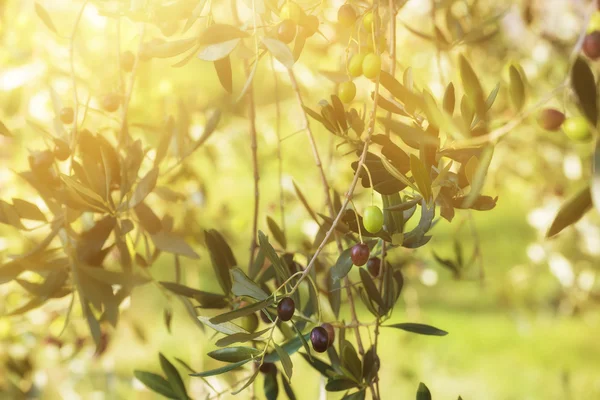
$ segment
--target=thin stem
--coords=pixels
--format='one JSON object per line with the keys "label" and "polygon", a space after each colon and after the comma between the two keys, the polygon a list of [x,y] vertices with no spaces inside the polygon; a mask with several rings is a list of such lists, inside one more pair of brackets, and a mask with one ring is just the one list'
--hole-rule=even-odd
{"label": "thin stem", "polygon": [[[285,235],[286,228],[285,223],[284,195],[283,186],[283,164],[281,140],[281,116],[279,92],[279,81],[277,75],[274,73],[275,87],[275,94],[276,116],[276,133],[278,141],[277,146],[278,168],[279,192],[281,227],[284,234]],[[271,58],[273,70],[275,61],[273,55]]]}
{"label": "thin stem", "polygon": [[119,145],[123,144],[126,136],[125,135],[127,131],[127,119],[130,103],[133,93],[139,62],[140,55],[143,48],[146,26],[144,22],[141,22],[139,42],[138,45],[138,49],[135,56],[132,70],[130,74],[130,79],[128,87],[126,89],[122,105],[121,124],[118,136]]}
{"label": "thin stem", "polygon": [[[312,150],[315,163],[319,170],[326,201],[330,216],[333,218],[335,212],[330,195],[330,187],[328,183],[310,125],[308,117],[303,108],[302,113],[304,119],[305,127]],[[345,203],[340,210],[333,224],[320,248],[323,248],[332,233],[335,235],[336,243],[340,254],[343,250],[343,246],[335,228],[345,209],[349,201],[358,181],[358,175],[355,175],[351,189],[346,199]],[[353,321],[357,321],[357,317],[355,307],[353,295],[350,287],[350,280],[346,275],[345,280],[346,286],[348,286],[347,293],[352,319]],[[303,102],[297,81],[292,70],[288,69],[291,82],[300,106],[302,106]],[[357,171],[358,174],[363,165],[366,158],[366,152],[371,135],[374,128],[374,116],[373,114],[372,128],[369,132]],[[355,331],[359,353],[363,355],[364,351],[359,328],[356,326]],[[375,111],[377,104],[377,100],[375,100]],[[302,281],[302,277],[296,286]],[[308,266],[306,271],[309,271]]]}
{"label": "thin stem", "polygon": [[[251,145],[254,186],[254,206],[251,239],[250,249],[249,268],[253,265],[257,246],[256,236],[258,229],[259,206],[260,196],[259,181],[260,179],[258,161],[258,151],[256,125],[256,115],[253,86],[252,82],[247,92],[249,108],[249,124]],[[245,67],[248,78],[250,75],[250,69],[248,64],[246,61]]]}
{"label": "thin stem", "polygon": [[[71,76],[73,88],[73,100],[74,120],[71,141],[71,149],[73,155],[78,135],[78,116],[79,102],[77,90],[77,78],[75,70],[74,56],[75,52],[75,40],[78,28],[84,11],[89,1],[90,0],[86,0],[83,4],[76,18],[70,38],[70,45],[69,52]],[[72,156],[71,157],[71,165],[72,163]]]}

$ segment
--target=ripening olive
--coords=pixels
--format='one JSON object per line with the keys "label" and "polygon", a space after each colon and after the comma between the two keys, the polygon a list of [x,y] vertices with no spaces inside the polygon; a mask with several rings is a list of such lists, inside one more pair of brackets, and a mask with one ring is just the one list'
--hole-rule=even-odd
{"label": "ripening olive", "polygon": [[353,7],[349,4],[345,4],[339,8],[338,13],[338,21],[342,26],[349,27],[353,25],[356,21],[357,17],[356,13]]}
{"label": "ripening olive", "polygon": [[286,19],[281,22],[278,27],[277,32],[278,39],[282,42],[287,44],[291,43],[294,39],[296,35],[296,23],[290,19]]}
{"label": "ripening olive", "polygon": [[366,264],[369,258],[370,253],[370,249],[367,245],[363,243],[355,244],[351,249],[351,259],[354,265],[358,266],[362,266]]}
{"label": "ripening olive", "polygon": [[290,19],[296,23],[299,24],[305,15],[305,14],[302,8],[297,4],[291,1],[287,1],[282,7],[280,11],[279,17],[283,20]]}
{"label": "ripening olive", "polygon": [[73,108],[69,107],[64,107],[60,112],[60,119],[63,124],[69,124],[73,123],[74,117],[74,112]]}
{"label": "ripening olive", "polygon": [[324,323],[320,326],[327,332],[328,338],[328,346],[330,346],[334,343],[335,337],[335,331],[333,327],[330,323]]}
{"label": "ripening olive", "polygon": [[585,36],[582,48],[585,55],[592,60],[597,60],[600,56],[600,31],[595,31],[590,33]]}
{"label": "ripening olive", "polygon": [[555,131],[559,129],[565,120],[565,114],[555,109],[548,108],[541,111],[538,118],[538,123],[543,129],[551,131]]}
{"label": "ripening olive", "polygon": [[110,112],[114,112],[118,110],[120,106],[121,100],[120,96],[116,93],[112,93],[107,95],[102,99],[102,107],[105,111]]}

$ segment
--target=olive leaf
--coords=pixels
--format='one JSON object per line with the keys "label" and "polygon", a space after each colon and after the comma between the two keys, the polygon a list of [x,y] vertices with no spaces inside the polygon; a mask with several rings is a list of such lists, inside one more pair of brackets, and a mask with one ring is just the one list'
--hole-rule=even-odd
{"label": "olive leaf", "polygon": [[218,349],[208,353],[207,355],[212,358],[216,360],[231,363],[235,363],[246,360],[250,359],[259,355],[261,352],[260,350],[252,347],[239,346],[237,347],[229,347]]}
{"label": "olive leaf", "polygon": [[130,199],[129,203],[129,207],[133,208],[142,202],[154,189],[156,185],[159,173],[159,168],[154,168],[146,174],[140,181]]}
{"label": "olive leaf", "polygon": [[217,23],[210,26],[201,33],[198,40],[199,44],[206,46],[230,41],[247,37],[250,35],[234,26],[226,24]]}
{"label": "olive leaf", "polygon": [[161,376],[147,371],[135,370],[134,373],[135,378],[141,382],[147,387],[153,391],[162,395],[170,399],[180,399],[173,390],[171,386],[167,380]]}
{"label": "olive leaf", "polygon": [[159,353],[159,356],[161,367],[173,391],[179,399],[188,399],[189,397],[186,390],[185,385],[180,374],[172,363],[161,353]]}
{"label": "olive leaf", "polygon": [[49,29],[55,33],[58,33],[56,28],[49,14],[45,8],[40,4],[36,1],[34,8],[35,6],[35,11],[37,15],[43,22],[46,26]]}
{"label": "olive leaf", "polygon": [[416,400],[432,400],[432,398],[431,394],[429,390],[425,384],[421,382],[419,385],[416,396]]}
{"label": "olive leaf", "polygon": [[512,64],[509,69],[509,87],[510,95],[514,108],[515,106],[516,111],[520,111],[523,107],[525,103],[526,96],[526,92],[524,80],[519,70]]}
{"label": "olive leaf", "polygon": [[595,206],[596,210],[600,211],[600,142],[597,142],[594,154],[593,163],[593,173],[591,183],[591,194],[594,206]]}
{"label": "olive leaf", "polygon": [[481,119],[485,119],[486,110],[485,100],[482,87],[478,78],[470,64],[463,54],[459,55],[459,65],[460,73],[464,89],[473,108]]}
{"label": "olive leaf", "polygon": [[271,217],[267,216],[267,223],[270,231],[273,236],[281,246],[285,249],[287,246],[287,242],[285,234],[281,229],[279,226]]}
{"label": "olive leaf", "polygon": [[428,325],[416,323],[396,323],[398,324],[386,325],[382,325],[382,327],[387,327],[399,329],[404,330],[408,332],[420,334],[424,335],[437,336],[444,336],[448,334],[448,332],[442,330]]}
{"label": "olive leaf", "polygon": [[290,70],[292,68],[295,62],[294,56],[286,44],[276,39],[266,37],[261,40],[271,54],[283,65]]}
{"label": "olive leaf", "polygon": [[184,239],[169,232],[161,231],[151,235],[152,240],[157,249],[162,251],[187,257],[193,259],[198,259],[200,258],[197,253],[195,253],[191,247],[186,243]]}
{"label": "olive leaf", "polygon": [[350,271],[353,265],[351,257],[351,248],[346,248],[340,255],[337,260],[335,266],[331,270],[331,275],[333,282],[337,282],[346,276]]}
{"label": "olive leaf", "polygon": [[205,48],[201,50],[197,56],[200,59],[206,61],[215,61],[220,60],[230,55],[240,42],[241,38],[235,38],[235,39],[206,46]]}
{"label": "olive leaf", "polygon": [[242,270],[238,268],[234,268],[231,272],[232,272],[233,280],[232,293],[236,296],[248,296],[260,301],[265,300],[269,295],[258,285],[247,276],[245,274]]}
{"label": "olive leaf", "polygon": [[230,95],[233,91],[232,84],[232,68],[231,64],[230,55],[225,57],[214,61],[214,65],[220,82],[223,87]]}
{"label": "olive leaf", "polygon": [[249,359],[229,364],[220,368],[202,372],[192,373],[191,372],[190,376],[201,377],[206,377],[218,375],[231,371],[238,368],[242,366],[250,361]]}
{"label": "olive leaf", "polygon": [[209,231],[205,231],[205,242],[211,257],[211,261],[215,274],[220,285],[225,294],[229,294],[231,292],[232,284],[231,276],[229,270],[237,264],[229,247],[219,233],[215,230],[211,230]]}
{"label": "olive leaf", "polygon": [[232,320],[238,318],[248,315],[252,314],[257,311],[261,310],[269,306],[273,302],[273,298],[271,296],[265,300],[250,304],[244,307],[241,307],[231,311],[212,317],[209,321],[214,324],[221,324]]}
{"label": "olive leaf", "polygon": [[591,125],[595,127],[598,122],[598,110],[596,85],[594,76],[587,62],[582,57],[578,57],[573,66],[571,73],[571,83],[581,109]]}
{"label": "olive leaf", "polygon": [[287,352],[279,346],[277,344],[273,343],[275,350],[279,357],[285,373],[289,380],[291,380],[293,372],[293,364]]}
{"label": "olive leaf", "polygon": [[592,208],[592,195],[589,184],[588,186],[586,186],[571,197],[563,204],[559,210],[546,234],[547,238],[553,237],[567,227],[578,221],[586,212]]}

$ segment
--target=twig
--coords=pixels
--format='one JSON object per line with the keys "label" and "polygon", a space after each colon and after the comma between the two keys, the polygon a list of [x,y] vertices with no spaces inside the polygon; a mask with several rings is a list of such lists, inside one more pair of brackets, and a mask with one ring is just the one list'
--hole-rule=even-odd
{"label": "twig", "polygon": [[[570,74],[568,73],[563,82],[553,89],[550,93],[524,112],[520,114],[515,118],[502,126],[485,135],[472,138],[461,143],[461,145],[471,146],[489,143],[496,143],[518,126],[526,119],[538,110],[542,106],[570,85]],[[579,34],[578,39],[570,55],[570,65],[572,65],[581,51],[586,34],[588,24],[592,14],[596,11],[596,5],[592,2],[586,11],[586,17],[582,29]],[[570,73],[571,68],[570,66],[569,71]]]}
{"label": "twig", "polygon": [[[280,206],[281,227],[284,234],[286,230],[285,223],[284,197],[283,184],[283,165],[281,141],[281,119],[279,91],[279,82],[278,78],[276,74],[274,74],[275,86],[275,93],[276,115],[276,133],[278,141],[277,146],[278,170]],[[275,60],[273,56],[271,56],[272,65],[274,71],[274,66]]]}
{"label": "twig", "polygon": [[[258,151],[256,125],[256,115],[253,86],[251,82],[247,95],[248,96],[249,112],[249,125],[251,140],[252,161],[254,185],[254,206],[252,228],[250,249],[249,268],[253,265],[257,246],[256,236],[258,228],[259,204],[260,197],[259,184],[260,179],[258,161]],[[246,72],[249,77],[250,71],[247,61],[245,65]]]}

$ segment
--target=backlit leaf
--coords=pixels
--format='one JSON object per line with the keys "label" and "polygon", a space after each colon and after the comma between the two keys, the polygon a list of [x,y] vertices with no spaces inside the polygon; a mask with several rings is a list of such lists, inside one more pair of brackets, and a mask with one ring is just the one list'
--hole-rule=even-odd
{"label": "backlit leaf", "polygon": [[514,65],[511,65],[509,69],[509,77],[510,75],[509,88],[510,94],[513,105],[517,111],[520,111],[523,107],[525,103],[526,91],[524,82],[520,72]]}
{"label": "backlit leaf", "polygon": [[237,347],[229,347],[218,349],[208,353],[207,355],[212,358],[216,360],[231,363],[235,363],[253,358],[260,354],[262,352],[256,348],[243,346],[239,346]]}
{"label": "backlit leaf", "polygon": [[444,336],[448,334],[448,332],[442,330],[428,325],[416,323],[396,323],[398,324],[386,325],[382,325],[382,327],[387,327],[399,329],[404,330],[408,332],[420,334],[425,335],[440,336]]}
{"label": "backlit leaf", "polygon": [[230,25],[217,23],[210,26],[201,33],[198,42],[202,45],[209,45],[231,41],[235,39],[244,38],[250,35],[234,26]]}
{"label": "backlit leaf", "polygon": [[425,384],[421,382],[419,385],[418,390],[416,396],[416,400],[432,400],[432,398],[431,394],[429,390]]}
{"label": "backlit leaf", "polygon": [[153,391],[162,395],[170,399],[180,399],[175,393],[166,379],[159,375],[149,372],[145,371],[135,370],[134,373],[135,378],[141,382],[147,387]]}
{"label": "backlit leaf", "polygon": [[287,242],[285,234],[281,229],[279,226],[271,217],[267,216],[267,222],[269,229],[269,230],[276,241],[285,249],[287,246]]}
{"label": "backlit leaf", "polygon": [[571,73],[571,84],[576,95],[580,107],[591,125],[595,127],[598,121],[598,116],[597,93],[595,79],[589,65],[582,57],[578,57],[574,64]]}
{"label": "backlit leaf", "polygon": [[588,185],[571,197],[562,205],[552,223],[546,234],[547,238],[553,237],[567,227],[578,221],[586,212],[592,208],[592,194],[589,186]]}
{"label": "backlit leaf", "polygon": [[240,367],[250,361],[249,359],[230,364],[227,365],[223,367],[207,371],[195,373],[190,374],[190,376],[201,377],[206,377],[218,375],[231,371]]}
{"label": "backlit leaf", "polygon": [[232,271],[233,283],[232,289],[232,293],[237,296],[248,296],[260,301],[265,299],[270,296],[258,285],[247,276],[246,276],[244,272],[238,268],[234,268]]}
{"label": "backlit leaf", "polygon": [[37,15],[43,22],[46,26],[49,29],[55,33],[58,33],[56,28],[49,14],[45,8],[40,4],[37,1],[35,4],[35,11]]}
{"label": "backlit leaf", "polygon": [[187,394],[186,388],[181,376],[173,364],[161,353],[159,353],[159,356],[161,367],[166,376],[169,383],[173,391],[179,399],[188,399],[189,397]]}
{"label": "backlit leaf", "polygon": [[220,82],[223,87],[227,92],[231,94],[233,90],[232,85],[232,68],[231,64],[230,55],[223,58],[215,61],[214,60],[214,65]]}
{"label": "backlit leaf", "polygon": [[293,372],[293,365],[288,353],[279,346],[277,344],[273,343],[275,350],[279,356],[281,363],[288,378],[289,379],[291,379]]}
{"label": "backlit leaf", "polygon": [[276,39],[272,38],[264,37],[262,41],[272,55],[282,64],[288,69],[292,68],[295,62],[294,56],[286,44]]}
{"label": "backlit leaf", "polygon": [[161,231],[151,235],[152,240],[154,244],[158,249],[162,251],[187,257],[193,259],[199,259],[198,254],[194,252],[192,248],[188,245],[184,239],[169,232]]}

